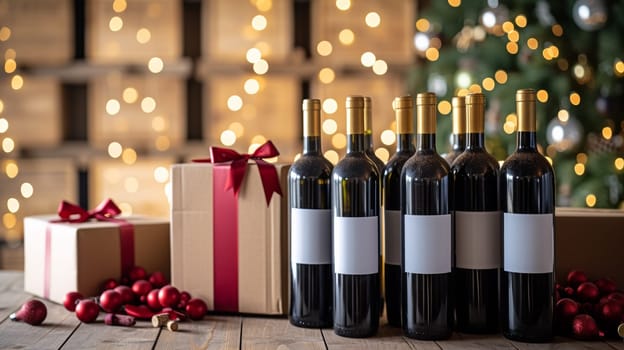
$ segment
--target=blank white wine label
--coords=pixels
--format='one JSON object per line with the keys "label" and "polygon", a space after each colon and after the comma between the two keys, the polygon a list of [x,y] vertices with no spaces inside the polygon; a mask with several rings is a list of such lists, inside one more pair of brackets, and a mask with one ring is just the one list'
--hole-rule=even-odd
{"label": "blank white wine label", "polygon": [[386,264],[401,265],[401,229],[400,225],[401,217],[401,212],[397,210],[387,210],[384,212],[385,240],[385,260]]}
{"label": "blank white wine label", "polygon": [[340,217],[334,216],[333,220],[334,268],[335,273],[357,275],[379,273],[379,237],[378,216],[360,217]]}
{"label": "blank white wine label", "polygon": [[501,228],[500,224],[501,216],[501,212],[497,211],[483,212],[455,211],[455,247],[456,267],[467,269],[492,269],[501,267]]}
{"label": "blank white wine label", "polygon": [[331,239],[331,209],[309,209],[291,208],[291,262],[303,264],[331,264],[331,256],[332,252]]}
{"label": "blank white wine label", "polygon": [[504,270],[509,272],[524,273],[552,273],[554,266],[554,230],[553,226],[554,218],[552,213],[546,214],[526,214],[504,213],[503,219],[504,221],[504,241],[503,258]]}
{"label": "blank white wine label", "polygon": [[403,251],[405,263],[405,272],[423,274],[439,274],[451,272],[451,253],[452,249],[451,214],[443,215],[404,215],[404,238],[405,242]]}

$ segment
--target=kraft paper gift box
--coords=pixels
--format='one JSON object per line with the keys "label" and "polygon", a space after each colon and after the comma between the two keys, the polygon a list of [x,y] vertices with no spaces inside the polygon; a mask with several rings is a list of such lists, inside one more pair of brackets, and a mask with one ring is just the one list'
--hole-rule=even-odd
{"label": "kraft paper gift box", "polygon": [[590,280],[606,277],[613,279],[620,289],[624,288],[624,261],[621,250],[624,245],[624,210],[604,209],[572,208],[556,208],[555,215],[555,228],[556,278],[559,283],[566,284],[567,273],[571,270],[582,270],[586,272]]}
{"label": "kraft paper gift box", "polygon": [[172,281],[175,286],[207,301],[210,310],[260,314],[283,314],[287,311],[288,269],[288,237],[286,181],[290,164],[270,164],[276,170],[282,194],[272,193],[268,205],[258,165],[253,161],[242,160],[247,168],[238,195],[231,189],[224,189],[231,167],[227,164],[193,163],[172,165],[171,263]]}
{"label": "kraft paper gift box", "polygon": [[25,291],[61,304],[67,292],[77,291],[86,296],[96,296],[100,294],[103,282],[110,278],[121,279],[123,269],[129,270],[134,265],[144,267],[148,273],[161,270],[166,277],[170,276],[169,224],[169,220],[135,216],[117,218],[107,221],[90,220],[77,223],[59,222],[59,215],[28,216],[24,220],[25,235],[24,240],[24,252],[25,256],[24,271],[25,276],[24,287]]}

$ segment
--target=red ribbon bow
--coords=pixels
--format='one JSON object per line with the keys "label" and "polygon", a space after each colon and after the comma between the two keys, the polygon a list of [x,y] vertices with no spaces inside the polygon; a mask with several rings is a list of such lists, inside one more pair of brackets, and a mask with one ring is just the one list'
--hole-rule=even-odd
{"label": "red ribbon bow", "polygon": [[58,214],[61,219],[60,222],[80,223],[88,221],[90,219],[94,218],[100,221],[112,221],[111,219],[122,213],[117,205],[109,198],[101,202],[95,209],[88,211],[79,206],[64,200],[59,205]]}
{"label": "red ribbon bow", "polygon": [[221,163],[231,162],[228,177],[225,186],[226,190],[233,189],[234,193],[238,194],[245,176],[247,168],[248,160],[256,161],[262,182],[267,203],[269,205],[273,192],[282,195],[276,168],[271,164],[265,161],[264,158],[270,158],[278,156],[279,152],[270,140],[256,149],[252,154],[240,154],[234,150],[217,147],[210,147],[211,158],[193,160],[193,162],[210,162],[214,164]]}

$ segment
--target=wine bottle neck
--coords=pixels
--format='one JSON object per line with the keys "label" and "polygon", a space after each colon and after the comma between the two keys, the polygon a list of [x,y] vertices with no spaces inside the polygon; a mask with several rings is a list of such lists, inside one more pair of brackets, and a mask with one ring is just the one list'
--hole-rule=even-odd
{"label": "wine bottle neck", "polygon": [[321,154],[322,149],[321,146],[321,140],[320,136],[304,136],[303,141],[303,154]]}
{"label": "wine bottle neck", "polygon": [[484,140],[485,138],[483,133],[468,133],[466,137],[466,148],[469,149],[480,149],[484,148]]}
{"label": "wine bottle neck", "polygon": [[396,136],[397,138],[396,142],[397,146],[396,150],[397,152],[406,151],[414,151],[415,149],[412,134],[397,134]]}
{"label": "wine bottle neck", "polygon": [[347,153],[364,152],[367,150],[367,145],[365,137],[365,134],[361,134],[357,133],[359,134],[347,134],[348,141],[347,144]]}
{"label": "wine bottle neck", "polygon": [[532,131],[518,131],[517,134],[517,150],[537,150],[537,139],[536,132]]}
{"label": "wine bottle neck", "polygon": [[427,134],[416,133],[416,147],[418,151],[429,150],[435,151],[436,147],[435,142],[436,142],[435,133]]}
{"label": "wine bottle neck", "polygon": [[464,150],[465,150],[467,142],[466,141],[467,135],[462,133],[463,134],[451,134],[451,138],[452,150],[456,152],[460,152]]}

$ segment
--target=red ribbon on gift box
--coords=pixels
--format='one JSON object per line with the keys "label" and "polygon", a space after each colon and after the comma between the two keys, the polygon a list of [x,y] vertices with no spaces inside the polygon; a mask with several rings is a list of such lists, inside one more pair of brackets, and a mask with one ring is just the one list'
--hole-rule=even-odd
{"label": "red ribbon on gift box", "polygon": [[209,162],[215,164],[213,175],[213,216],[214,220],[213,225],[214,301],[215,310],[237,312],[238,308],[238,196],[246,172],[248,161],[253,160],[258,166],[266,200],[268,207],[273,193],[282,194],[276,168],[262,158],[278,157],[279,152],[270,140],[250,154],[240,154],[234,150],[216,147],[210,147],[211,158],[192,160],[196,162]]}
{"label": "red ribbon on gift box", "polygon": [[270,140],[260,146],[251,154],[241,154],[231,149],[216,147],[210,147],[211,157],[206,159],[194,159],[193,162],[208,162],[216,164],[229,163],[230,167],[224,189],[228,190],[233,189],[234,193],[238,194],[245,176],[249,159],[253,160],[258,166],[267,204],[268,207],[273,193],[282,194],[276,168],[271,164],[263,160],[266,158],[272,158],[278,156],[279,152]]}
{"label": "red ribbon on gift box", "polygon": [[[121,270],[122,276],[127,274],[134,265],[134,229],[132,224],[122,219],[116,218],[121,212],[118,206],[114,203],[112,199],[104,199],[95,209],[87,211],[79,206],[71,203],[64,200],[60,203],[57,211],[60,219],[49,221],[52,223],[59,223],[63,222],[74,223],[82,223],[92,219],[99,221],[113,222],[119,225],[120,237]],[[44,277],[44,297],[48,298],[50,289],[51,247],[51,228],[49,224],[46,229],[45,236]]]}

